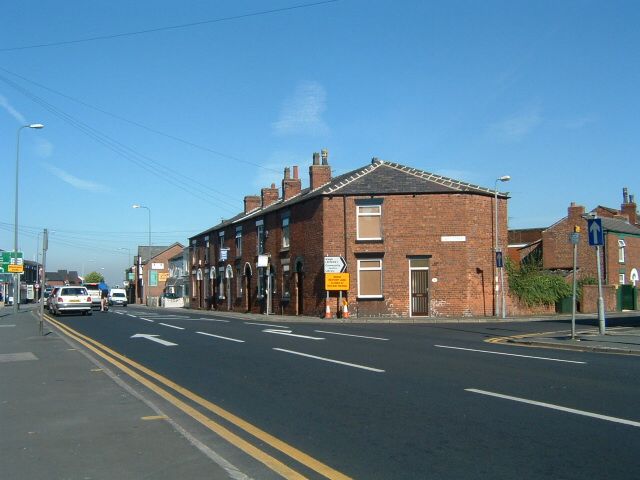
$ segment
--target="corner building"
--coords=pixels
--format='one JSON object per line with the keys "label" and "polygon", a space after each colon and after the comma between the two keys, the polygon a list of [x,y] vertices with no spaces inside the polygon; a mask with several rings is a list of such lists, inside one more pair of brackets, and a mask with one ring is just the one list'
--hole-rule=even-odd
{"label": "corner building", "polygon": [[[196,308],[244,311],[293,315],[326,316],[328,306],[332,316],[340,313],[346,299],[350,317],[493,316],[496,271],[494,259],[495,226],[494,217],[496,196],[499,222],[499,245],[507,246],[507,195],[488,189],[374,158],[370,164],[336,177],[332,177],[327,152],[315,153],[309,169],[310,186],[302,190],[297,167],[285,168],[281,191],[274,184],[261,190],[261,196],[245,196],[243,212],[189,239],[191,306]],[[343,304],[339,302],[340,292],[331,291],[328,300],[325,288],[324,260],[327,256],[345,258],[350,287],[341,293]]]}

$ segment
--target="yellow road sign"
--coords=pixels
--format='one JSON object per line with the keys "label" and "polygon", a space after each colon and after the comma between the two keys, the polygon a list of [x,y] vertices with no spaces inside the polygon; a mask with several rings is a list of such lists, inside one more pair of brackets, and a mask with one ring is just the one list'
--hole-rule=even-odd
{"label": "yellow road sign", "polygon": [[349,273],[325,273],[325,289],[331,291],[349,290]]}
{"label": "yellow road sign", "polygon": [[8,267],[8,272],[11,273],[24,273],[24,266],[22,265],[17,265],[9,264]]}

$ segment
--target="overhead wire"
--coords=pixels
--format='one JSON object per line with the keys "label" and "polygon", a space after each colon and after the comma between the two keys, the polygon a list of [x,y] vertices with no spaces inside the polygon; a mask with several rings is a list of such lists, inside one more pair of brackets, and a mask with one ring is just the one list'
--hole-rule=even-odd
{"label": "overhead wire", "polygon": [[127,32],[90,37],[70,40],[13,47],[0,48],[0,52],[6,52],[58,46],[75,44],[134,36],[159,32],[164,31],[188,28],[252,17],[271,14],[323,5],[337,2],[341,0],[325,0],[316,2],[254,12],[219,18],[181,24]]}
{"label": "overhead wire", "polygon": [[0,70],[23,80],[24,81],[55,94],[86,107],[116,119],[138,127],[150,132],[176,141],[195,148],[238,162],[243,163],[276,173],[281,171],[253,162],[222,152],[213,149],[156,129],[135,121],[113,113],[84,101],[71,96],[51,88],[47,86],[4,68],[0,66]]}
{"label": "overhead wire", "polygon": [[[215,202],[202,195],[213,197],[201,188],[216,192],[220,195],[224,195],[214,189],[165,166],[149,157],[140,153],[85,123],[71,116],[30,91],[4,76],[0,75],[0,80],[18,91],[45,109],[82,132],[86,135],[122,157],[134,163],[151,174],[201,200],[219,207],[218,202],[223,203],[232,208],[235,213],[238,209],[235,204],[219,199]],[[166,175],[161,175],[157,170],[163,170]],[[177,177],[185,179],[180,181]]]}

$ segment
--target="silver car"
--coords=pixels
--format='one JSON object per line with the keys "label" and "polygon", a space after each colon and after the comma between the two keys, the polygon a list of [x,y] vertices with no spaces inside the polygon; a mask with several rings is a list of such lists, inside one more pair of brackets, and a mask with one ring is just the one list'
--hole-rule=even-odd
{"label": "silver car", "polygon": [[79,312],[85,315],[92,315],[92,300],[86,288],[82,286],[62,286],[53,295],[53,298],[50,304],[50,310],[54,315],[58,315],[64,312]]}

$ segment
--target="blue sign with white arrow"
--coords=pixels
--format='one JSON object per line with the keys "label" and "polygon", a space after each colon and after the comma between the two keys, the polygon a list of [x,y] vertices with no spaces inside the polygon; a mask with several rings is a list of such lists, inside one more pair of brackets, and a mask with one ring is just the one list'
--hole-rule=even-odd
{"label": "blue sign with white arrow", "polygon": [[600,218],[588,219],[588,230],[589,246],[600,246],[604,244],[604,234],[602,226],[602,221]]}

